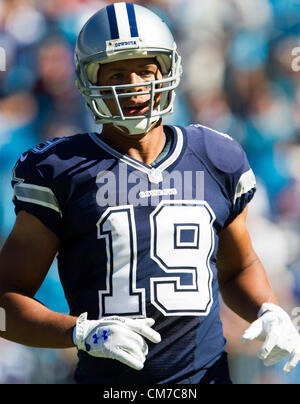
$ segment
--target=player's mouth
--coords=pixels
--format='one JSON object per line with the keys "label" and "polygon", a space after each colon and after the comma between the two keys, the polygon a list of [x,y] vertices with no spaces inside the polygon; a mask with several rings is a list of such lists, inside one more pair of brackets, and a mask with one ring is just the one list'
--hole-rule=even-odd
{"label": "player's mouth", "polygon": [[147,114],[147,113],[149,110],[149,102],[145,102],[147,103],[137,104],[139,103],[135,104],[128,105],[123,107],[123,111],[125,116],[138,116]]}

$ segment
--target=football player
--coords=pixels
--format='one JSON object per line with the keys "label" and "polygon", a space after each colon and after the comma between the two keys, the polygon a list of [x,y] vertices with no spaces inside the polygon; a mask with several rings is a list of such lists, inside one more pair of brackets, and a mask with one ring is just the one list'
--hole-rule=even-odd
{"label": "football player", "polygon": [[[253,248],[246,227],[247,205],[255,193],[255,179],[242,147],[229,136],[197,124],[186,127],[162,125],[163,116],[172,112],[176,88],[182,72],[181,59],[169,28],[156,14],[144,7],[130,3],[114,3],[95,13],[83,27],[78,37],[75,53],[77,85],[97,123],[103,124],[102,133],[88,133],[48,140],[22,154],[13,171],[14,203],[17,216],[13,229],[1,251],[0,262],[0,305],[6,312],[6,331],[1,332],[1,336],[15,342],[36,347],[58,348],[77,347],[79,360],[75,375],[76,383],[231,383],[219,310],[218,294],[219,289],[227,305],[251,324],[243,336],[244,340],[260,339],[264,342],[258,354],[267,366],[289,355],[284,370],[289,373],[296,365],[300,354],[300,338],[287,313],[281,308],[268,282],[264,268]],[[52,312],[34,298],[57,252],[60,277],[71,315]]]}

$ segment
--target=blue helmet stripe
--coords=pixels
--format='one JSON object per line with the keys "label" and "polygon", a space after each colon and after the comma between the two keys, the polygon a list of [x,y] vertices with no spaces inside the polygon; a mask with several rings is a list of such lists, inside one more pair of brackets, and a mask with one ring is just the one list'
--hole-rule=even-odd
{"label": "blue helmet stripe", "polygon": [[131,36],[134,37],[138,37],[138,31],[136,19],[134,7],[135,6],[131,3],[126,3],[127,12],[129,21]]}
{"label": "blue helmet stripe", "polygon": [[119,33],[116,15],[114,4],[111,5],[107,7],[107,11],[109,22],[110,27],[111,39],[118,39],[119,37]]}

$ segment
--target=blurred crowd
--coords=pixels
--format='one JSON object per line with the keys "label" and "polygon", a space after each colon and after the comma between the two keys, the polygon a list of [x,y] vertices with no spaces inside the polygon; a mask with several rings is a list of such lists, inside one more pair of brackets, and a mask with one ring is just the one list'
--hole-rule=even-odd
{"label": "blurred crowd", "polygon": [[[297,50],[300,45],[300,0],[137,0],[134,2],[147,6],[164,18],[174,33],[183,62],[184,74],[177,94],[174,114],[166,118],[166,123],[185,125],[199,123],[229,134],[240,142],[246,151],[251,166],[257,178],[257,193],[250,205],[248,226],[256,249],[266,268],[270,281],[278,296],[281,304],[290,314],[299,328],[300,322],[295,314],[300,303],[300,63],[298,67]],[[77,35],[82,25],[95,11],[114,1],[96,0],[0,0],[0,48],[5,50],[5,70],[0,72],[0,245],[7,236],[14,222],[14,215],[10,182],[12,168],[21,154],[34,145],[50,137],[71,135],[79,132],[100,131],[85,108],[84,102],[74,84],[73,51]],[[76,360],[75,349],[57,351],[27,348],[0,339],[0,383],[73,383],[72,374]],[[237,317],[221,303],[224,331],[227,338],[232,378],[235,383],[300,383],[300,366],[287,377],[281,371],[282,363],[269,369],[264,367],[255,356],[257,344],[240,343],[240,336],[248,324]],[[54,310],[67,313],[68,309],[58,278],[55,261],[36,298]]]}

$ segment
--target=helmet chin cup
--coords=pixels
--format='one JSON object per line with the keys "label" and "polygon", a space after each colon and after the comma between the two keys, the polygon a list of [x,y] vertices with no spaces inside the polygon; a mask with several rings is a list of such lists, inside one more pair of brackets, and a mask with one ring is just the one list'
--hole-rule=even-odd
{"label": "helmet chin cup", "polygon": [[96,123],[110,123],[116,127],[122,132],[132,135],[136,135],[146,133],[153,128],[153,127],[159,120],[161,116],[147,117],[143,117],[141,118],[137,117],[129,119],[124,118],[123,120],[117,119],[111,119],[108,117],[107,119],[101,118],[97,121],[97,116],[102,116],[102,114],[107,114],[107,116],[111,115],[109,110],[105,103],[102,99],[98,99],[100,100],[92,101],[91,105],[92,113],[95,118]]}
{"label": "helmet chin cup", "polygon": [[129,120],[125,120],[121,123],[116,123],[113,125],[117,127],[117,128],[123,132],[125,132],[130,135],[135,135],[144,134],[150,131],[160,119],[160,117],[155,117],[153,118],[145,118],[128,121]]}
{"label": "helmet chin cup", "polygon": [[[136,4],[119,2],[110,5],[100,10],[91,17],[83,27],[77,39],[75,51],[76,75],[76,83],[87,104],[89,110],[92,114],[96,123],[110,123],[124,132],[135,134],[146,133],[157,123],[162,116],[172,112],[175,95],[174,90],[179,84],[182,71],[181,58],[177,52],[175,42],[171,32],[163,20],[151,11],[146,8]],[[137,85],[127,84],[112,86],[97,86],[97,80],[99,65],[116,61],[148,57],[157,59],[163,79],[143,83],[137,92]],[[122,97],[132,97],[145,94],[149,95],[149,111],[144,116],[125,116],[120,103]],[[105,101],[108,97],[113,99],[116,107],[116,114],[112,115]],[[157,103],[159,95],[159,106]]]}

